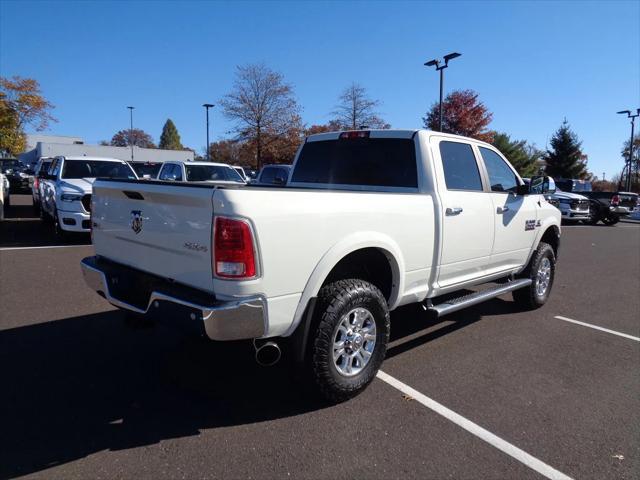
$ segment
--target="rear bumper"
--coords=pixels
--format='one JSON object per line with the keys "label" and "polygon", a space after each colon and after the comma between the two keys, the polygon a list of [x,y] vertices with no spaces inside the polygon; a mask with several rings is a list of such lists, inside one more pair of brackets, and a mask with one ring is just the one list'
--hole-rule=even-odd
{"label": "rear bumper", "polygon": [[95,257],[86,257],[81,262],[82,271],[86,284],[114,306],[137,313],[170,320],[189,330],[197,332],[213,340],[233,340],[259,338],[264,335],[266,322],[266,303],[261,296],[242,298],[231,301],[217,301],[212,295],[184,286],[178,286],[158,277],[112,262]]}

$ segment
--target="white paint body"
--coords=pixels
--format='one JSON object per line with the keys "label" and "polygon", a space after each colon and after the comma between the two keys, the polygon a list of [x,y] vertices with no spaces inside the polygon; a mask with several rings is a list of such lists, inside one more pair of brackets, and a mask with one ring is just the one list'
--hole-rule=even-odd
{"label": "white paint body", "polygon": [[[522,271],[547,228],[560,226],[560,212],[545,201],[543,195],[518,195],[487,190],[475,192],[447,190],[437,143],[443,139],[471,144],[481,172],[483,168],[478,146],[498,152],[491,146],[475,140],[423,130],[407,131],[371,131],[371,138],[390,137],[414,139],[418,165],[418,188],[317,188],[291,183],[285,188],[238,187],[227,188],[141,182],[98,182],[94,185],[93,236],[96,255],[212,293],[221,300],[256,295],[264,296],[268,306],[268,322],[265,337],[290,335],[298,324],[310,299],[316,295],[333,267],[348,254],[363,248],[376,248],[383,252],[389,261],[393,275],[393,285],[388,301],[390,309],[482,283]],[[215,278],[212,272],[212,222],[215,215],[244,218],[251,224],[255,237],[259,275],[253,280],[232,280]],[[142,210],[144,230],[138,235],[129,227],[132,210]],[[121,192],[133,189],[144,197],[144,201],[131,200]],[[307,141],[337,138],[337,132],[309,137]],[[208,247],[205,252],[184,248],[186,242]],[[454,216],[445,215],[447,208],[462,208],[462,212]],[[525,230],[525,220],[534,221],[537,228]],[[497,212],[509,206],[508,214]]]}

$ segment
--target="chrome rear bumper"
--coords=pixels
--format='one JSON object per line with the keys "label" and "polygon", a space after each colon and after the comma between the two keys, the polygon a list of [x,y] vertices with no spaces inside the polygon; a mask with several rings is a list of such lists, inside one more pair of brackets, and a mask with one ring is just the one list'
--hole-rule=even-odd
{"label": "chrome rear bumper", "polygon": [[[150,293],[145,307],[136,306],[115,297],[110,290],[108,278],[113,276],[114,264],[109,264],[109,268],[101,268],[99,261],[94,257],[87,257],[81,261],[81,265],[84,279],[88,286],[102,296],[114,306],[140,314],[151,315],[163,315],[163,311],[176,315],[175,310],[168,309],[168,305],[183,307],[179,310],[185,318],[180,320],[186,322],[202,322],[206,336],[213,340],[233,340],[258,338],[264,335],[266,322],[266,301],[260,296],[243,298],[231,301],[213,301],[206,303],[194,300],[183,294],[179,296],[153,290]],[[128,268],[121,273],[126,276]]]}

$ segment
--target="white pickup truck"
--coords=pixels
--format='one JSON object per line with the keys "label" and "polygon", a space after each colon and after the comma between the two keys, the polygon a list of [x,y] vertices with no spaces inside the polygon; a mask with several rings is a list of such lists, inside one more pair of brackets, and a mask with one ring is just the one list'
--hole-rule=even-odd
{"label": "white pickup truck", "polygon": [[[390,330],[389,310],[418,301],[440,316],[509,292],[524,309],[544,305],[552,287],[560,237],[560,212],[544,200],[552,182],[548,177],[534,177],[527,186],[495,147],[472,139],[424,130],[357,131],[313,134],[300,146],[286,186],[223,186],[147,181],[97,180],[93,187],[92,232],[96,255],[81,261],[86,283],[116,307],[190,327],[214,340],[254,339],[257,359],[264,364],[278,361],[281,344],[288,346],[291,358],[305,366],[312,384],[330,401],[342,401],[359,393],[372,381],[385,356]],[[495,281],[477,293],[443,301],[443,295]]]}

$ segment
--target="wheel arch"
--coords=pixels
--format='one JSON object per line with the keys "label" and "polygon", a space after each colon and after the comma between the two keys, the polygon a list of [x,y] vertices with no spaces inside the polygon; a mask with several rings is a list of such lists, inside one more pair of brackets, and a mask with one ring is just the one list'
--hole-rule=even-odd
{"label": "wheel arch", "polygon": [[364,258],[375,259],[375,265],[380,267],[383,258],[386,262],[387,273],[390,277],[387,285],[378,285],[376,281],[372,281],[384,294],[390,310],[394,308],[399,301],[404,287],[404,263],[400,248],[393,239],[377,232],[361,232],[343,239],[326,252],[316,266],[306,284],[297,307],[292,324],[284,336],[290,336],[301,323],[310,301],[316,297],[319,291],[327,282],[344,278],[339,272],[350,273],[349,268],[343,268],[351,263],[356,264]]}

